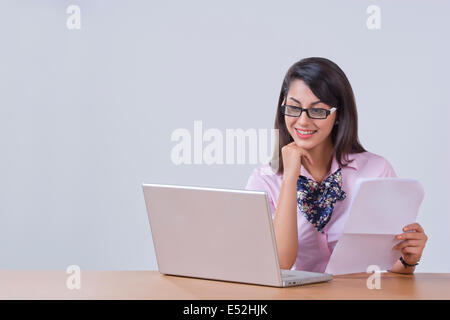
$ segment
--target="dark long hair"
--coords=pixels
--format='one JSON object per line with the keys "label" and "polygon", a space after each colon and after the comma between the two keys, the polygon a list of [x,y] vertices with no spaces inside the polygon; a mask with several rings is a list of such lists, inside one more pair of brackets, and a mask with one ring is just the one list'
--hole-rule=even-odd
{"label": "dark long hair", "polygon": [[[295,79],[301,80],[307,84],[310,89],[320,100],[329,105],[337,107],[337,118],[338,124],[333,127],[331,134],[332,143],[336,154],[336,159],[341,167],[345,167],[349,163],[348,154],[353,153],[359,153],[367,151],[362,146],[359,141],[357,132],[358,126],[356,105],[353,91],[349,82],[343,71],[333,62],[327,59],[318,57],[309,57],[301,60],[292,65],[288,70],[284,78],[279,98],[274,127],[279,130],[279,146],[272,159],[271,164],[279,173],[283,173],[283,162],[281,149],[293,140],[286,127],[284,116],[281,112],[281,106],[286,98],[291,81]],[[273,163],[277,163],[276,167]]]}

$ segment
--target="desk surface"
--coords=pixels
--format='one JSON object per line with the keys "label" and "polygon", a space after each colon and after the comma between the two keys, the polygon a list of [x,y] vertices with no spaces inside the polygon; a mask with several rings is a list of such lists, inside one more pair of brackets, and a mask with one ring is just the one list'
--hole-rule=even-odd
{"label": "desk surface", "polygon": [[302,286],[283,288],[278,288],[255,285],[163,275],[156,271],[103,271],[81,270],[81,289],[69,290],[66,285],[67,280],[70,275],[63,270],[45,271],[0,270],[0,299],[178,299],[194,300],[199,299],[231,300],[298,299],[450,299],[450,273],[418,273],[411,275],[388,273],[381,273],[381,289],[367,289],[367,280],[370,274],[361,273],[337,276],[330,282],[310,284]]}

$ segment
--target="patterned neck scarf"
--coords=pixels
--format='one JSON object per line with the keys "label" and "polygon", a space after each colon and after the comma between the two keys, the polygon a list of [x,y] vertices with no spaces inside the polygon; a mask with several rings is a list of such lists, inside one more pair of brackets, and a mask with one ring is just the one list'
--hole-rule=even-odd
{"label": "patterned neck scarf", "polygon": [[335,204],[337,200],[343,200],[346,198],[346,194],[342,189],[342,179],[341,170],[340,168],[330,175],[323,181],[320,184],[313,180],[300,175],[297,182],[297,204],[304,217],[320,232],[330,220]]}

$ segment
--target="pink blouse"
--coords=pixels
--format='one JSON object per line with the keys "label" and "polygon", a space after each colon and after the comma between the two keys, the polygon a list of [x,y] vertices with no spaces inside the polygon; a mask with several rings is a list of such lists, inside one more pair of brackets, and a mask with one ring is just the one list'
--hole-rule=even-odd
{"label": "pink blouse", "polygon": [[[330,220],[322,231],[324,233],[318,232],[316,228],[302,215],[297,206],[298,246],[298,251],[296,260],[291,270],[301,270],[315,272],[324,272],[328,263],[332,252],[344,229],[344,225],[348,216],[348,208],[354,193],[355,184],[358,178],[397,177],[396,173],[388,161],[381,156],[368,152],[349,154],[348,159],[354,160],[341,170],[343,186],[342,187],[347,196],[344,200],[336,202]],[[273,219],[278,201],[282,180],[282,174],[274,174],[269,164],[266,164],[254,169],[248,180],[246,187],[247,190],[265,191],[268,196],[272,218]],[[325,177],[327,177],[338,169],[339,165],[334,154],[330,170]],[[314,180],[308,171],[301,165],[301,175]]]}

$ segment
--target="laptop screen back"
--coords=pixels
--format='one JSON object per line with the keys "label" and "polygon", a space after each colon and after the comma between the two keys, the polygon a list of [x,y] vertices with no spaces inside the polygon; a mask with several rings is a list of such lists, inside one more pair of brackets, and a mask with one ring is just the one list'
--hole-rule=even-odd
{"label": "laptop screen back", "polygon": [[281,282],[274,233],[265,192],[160,185],[144,184],[143,189],[159,271],[164,274],[230,281],[278,286]]}

